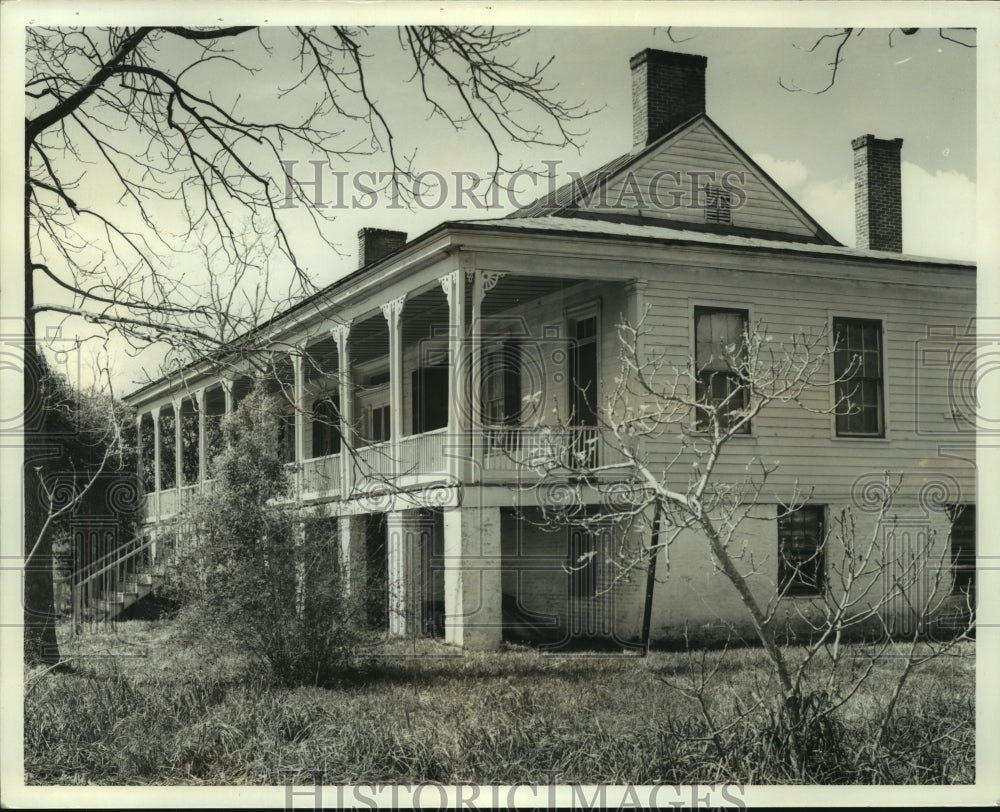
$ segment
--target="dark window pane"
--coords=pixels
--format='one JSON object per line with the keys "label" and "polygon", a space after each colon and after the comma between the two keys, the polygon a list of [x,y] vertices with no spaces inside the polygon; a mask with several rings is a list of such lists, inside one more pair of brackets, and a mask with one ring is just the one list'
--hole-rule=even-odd
{"label": "dark window pane", "polygon": [[588,317],[576,321],[573,333],[576,337],[576,341],[572,343],[569,353],[569,383],[568,399],[571,411],[570,424],[576,426],[597,426],[597,410],[599,406],[598,371],[598,350],[596,336],[597,317]]}
{"label": "dark window pane", "polygon": [[572,425],[594,426],[597,422],[597,404],[595,400],[597,396],[597,350],[596,343],[590,342],[576,347],[572,353],[574,364],[574,371],[571,394],[573,411],[572,418]]}
{"label": "dark window pane", "polygon": [[516,445],[519,435],[506,427],[519,426],[522,416],[521,369],[521,348],[517,339],[507,339],[487,352],[484,358],[482,413],[490,447],[511,449]]}
{"label": "dark window pane", "polygon": [[882,363],[881,352],[881,323],[877,321],[853,319],[835,318],[833,327],[835,336],[834,373],[839,380],[835,387],[836,396],[839,404],[836,425],[837,434],[847,436],[884,436]]}
{"label": "dark window pane", "polygon": [[371,433],[370,441],[376,443],[386,441],[390,439],[390,407],[387,405],[380,407],[375,407],[371,409]]}
{"label": "dark window pane", "polygon": [[413,395],[412,400],[412,430],[414,434],[427,432],[446,427],[448,423],[448,366],[434,366],[414,370],[412,374]]}
{"label": "dark window pane", "polygon": [[578,528],[571,528],[569,532],[570,537],[569,541],[570,597],[577,600],[593,598],[596,594],[598,589],[596,556],[597,542],[594,534]]}
{"label": "dark window pane", "polygon": [[778,516],[779,565],[778,570],[779,591],[787,595],[813,595],[821,593],[825,582],[825,566],[823,550],[824,538],[824,508],[820,506],[805,506],[796,511]]}
{"label": "dark window pane", "polygon": [[312,457],[321,457],[339,453],[341,440],[339,405],[339,396],[334,395],[317,400],[313,405],[312,438]]}

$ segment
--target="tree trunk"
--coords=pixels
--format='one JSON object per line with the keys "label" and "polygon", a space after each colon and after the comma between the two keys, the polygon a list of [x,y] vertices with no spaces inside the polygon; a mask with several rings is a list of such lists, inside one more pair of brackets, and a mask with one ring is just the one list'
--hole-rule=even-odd
{"label": "tree trunk", "polygon": [[56,637],[53,581],[52,532],[48,530],[39,538],[46,516],[46,506],[42,503],[40,487],[41,471],[36,471],[34,466],[43,464],[44,458],[57,448],[45,444],[43,396],[41,376],[42,369],[30,330],[26,330],[24,352],[24,431],[23,508],[24,556],[39,542],[30,560],[25,562],[23,599],[24,617],[24,655],[26,663],[52,665],[59,662],[60,656]]}
{"label": "tree trunk", "polygon": [[804,777],[804,760],[799,735],[802,722],[802,696],[798,685],[792,680],[787,663],[775,638],[745,578],[736,567],[707,516],[700,514],[699,521],[708,538],[711,550],[723,573],[736,589],[744,606],[747,610],[754,629],[776,671],[781,687],[782,699],[778,709],[787,726],[788,750],[793,769],[800,778]]}
{"label": "tree trunk", "polygon": [[652,551],[649,556],[641,638],[643,647],[643,656],[648,655],[650,646],[651,620],[658,552],[661,508],[661,504],[658,499],[655,504],[651,541]]}
{"label": "tree trunk", "polygon": [[34,318],[33,271],[30,244],[31,234],[29,226],[30,187],[26,182],[24,204],[24,322],[23,347],[23,442],[22,515],[23,538],[22,555],[27,556],[30,550],[38,543],[30,561],[25,561],[23,597],[24,619],[24,655],[26,664],[54,665],[60,661],[55,625],[51,531],[38,540],[47,515],[39,486],[41,472],[34,469],[48,456],[59,449],[46,443],[43,365],[36,343]]}

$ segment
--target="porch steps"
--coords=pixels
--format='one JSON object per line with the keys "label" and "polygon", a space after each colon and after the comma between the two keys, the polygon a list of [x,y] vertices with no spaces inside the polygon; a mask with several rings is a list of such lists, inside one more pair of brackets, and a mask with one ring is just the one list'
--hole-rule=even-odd
{"label": "porch steps", "polygon": [[166,581],[167,563],[152,556],[154,548],[151,541],[136,539],[91,564],[79,574],[79,579],[73,586],[73,601],[74,627],[79,633],[85,624],[92,627],[113,623],[123,612],[146,598]]}

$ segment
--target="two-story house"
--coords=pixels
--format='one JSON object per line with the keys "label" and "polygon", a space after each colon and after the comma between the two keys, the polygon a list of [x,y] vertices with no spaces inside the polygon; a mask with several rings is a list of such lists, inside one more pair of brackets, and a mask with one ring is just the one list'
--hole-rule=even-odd
{"label": "two-story house", "polygon": [[[601,501],[603,491],[568,474],[562,494],[550,478],[539,488],[531,453],[554,440],[606,460],[617,453],[601,413],[603,396],[621,373],[619,322],[645,319],[645,342],[669,363],[709,368],[712,343],[732,341],[759,322],[777,339],[805,330],[838,342],[826,376],[850,374],[852,409],[834,410],[835,388],[817,389],[814,410],[776,403],[728,445],[717,476],[741,478],[751,458],[775,462],[757,514],[740,528],[743,561],[753,561],[755,591],[782,589],[790,612],[835,581],[831,556],[815,555],[835,515],[851,507],[860,533],[872,531],[865,496],[887,470],[904,476],[892,508],[898,562],[930,536],[951,547],[943,560],[948,591],[967,588],[974,546],[974,510],[955,511],[974,502],[975,478],[969,384],[954,373],[971,347],[977,273],[973,264],[909,256],[901,252],[900,142],[863,135],[851,142],[856,176],[858,247],[842,247],[705,113],[705,57],[647,49],[632,58],[634,143],[618,159],[503,218],[446,222],[411,240],[397,232],[369,229],[360,232],[360,267],[261,328],[280,356],[277,375],[290,395],[284,447],[304,510],[335,525],[352,588],[378,591],[371,622],[396,635],[442,632],[448,643],[495,648],[507,634],[563,643],[579,636],[634,640],[642,622],[645,582],[641,570],[617,581],[608,560],[619,540],[548,520],[546,500]],[[143,387],[125,399],[136,411],[146,476],[146,543],[166,546],[191,494],[208,485],[219,417],[234,408],[251,387],[251,375],[201,362]],[[715,569],[705,541],[690,532],[673,542],[667,579],[654,592],[651,621],[653,640],[746,623],[734,588]],[[668,433],[645,449],[652,459],[672,457],[676,439]],[[791,517],[781,512],[797,485],[808,493],[807,506]],[[796,555],[813,562],[808,578],[786,566]]]}

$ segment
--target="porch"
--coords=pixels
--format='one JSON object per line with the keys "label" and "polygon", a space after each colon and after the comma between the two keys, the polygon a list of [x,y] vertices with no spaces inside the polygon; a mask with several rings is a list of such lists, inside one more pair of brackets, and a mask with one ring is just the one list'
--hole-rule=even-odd
{"label": "porch", "polygon": [[[330,315],[306,336],[269,351],[264,364],[266,384],[284,406],[278,443],[293,475],[294,497],[308,503],[354,499],[378,490],[411,490],[445,484],[522,482],[542,465],[555,463],[570,475],[575,468],[607,464],[614,456],[608,438],[598,427],[602,394],[602,369],[613,369],[618,357],[617,319],[641,310],[641,283],[477,271],[458,271],[430,280],[383,304]],[[146,495],[146,521],[156,522],[175,517],[211,482],[211,460],[222,450],[221,421],[249,393],[255,378],[243,373],[210,381],[138,414],[140,468]]]}

